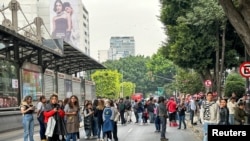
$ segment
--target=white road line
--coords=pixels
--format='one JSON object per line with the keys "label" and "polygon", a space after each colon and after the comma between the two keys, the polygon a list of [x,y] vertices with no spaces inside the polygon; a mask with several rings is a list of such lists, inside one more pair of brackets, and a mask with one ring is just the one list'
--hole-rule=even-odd
{"label": "white road line", "polygon": [[132,131],[133,129],[134,128],[130,128],[128,131],[128,133]]}

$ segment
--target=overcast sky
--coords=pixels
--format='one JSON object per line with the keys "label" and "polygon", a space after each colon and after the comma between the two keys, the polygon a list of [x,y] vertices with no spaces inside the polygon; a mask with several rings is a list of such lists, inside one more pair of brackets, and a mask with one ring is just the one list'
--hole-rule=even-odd
{"label": "overcast sky", "polygon": [[159,0],[82,0],[85,6],[89,13],[90,39],[90,55],[98,61],[98,50],[108,50],[109,46],[110,36],[134,36],[135,40],[135,51],[136,55],[150,56],[157,52],[158,49],[166,37],[164,33],[163,26],[156,16],[160,16],[160,7]]}

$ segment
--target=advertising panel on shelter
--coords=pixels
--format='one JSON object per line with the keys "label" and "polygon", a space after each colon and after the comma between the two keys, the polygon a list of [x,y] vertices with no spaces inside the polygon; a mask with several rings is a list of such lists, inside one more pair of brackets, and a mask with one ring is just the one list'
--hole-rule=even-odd
{"label": "advertising panel on shelter", "polygon": [[50,3],[50,9],[51,33],[53,39],[56,39],[61,38],[66,42],[75,47],[78,48],[80,43],[80,31],[78,23],[79,23],[78,18],[77,20],[78,14],[78,0],[51,0]]}
{"label": "advertising panel on shelter", "polygon": [[38,100],[38,99],[42,94],[42,74],[38,72],[28,70],[24,69],[22,71],[22,76],[23,88],[22,86],[23,94],[23,98],[29,95],[32,96],[33,100]]}

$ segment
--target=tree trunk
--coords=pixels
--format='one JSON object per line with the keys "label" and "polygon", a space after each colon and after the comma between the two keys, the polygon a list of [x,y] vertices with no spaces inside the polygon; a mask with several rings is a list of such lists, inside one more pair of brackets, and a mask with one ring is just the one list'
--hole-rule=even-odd
{"label": "tree trunk", "polygon": [[215,86],[214,84],[217,94],[220,95],[220,91],[219,86],[220,88],[219,84],[220,85],[219,81],[219,77],[220,73],[219,74],[220,68],[219,70],[220,62],[220,54],[219,56],[220,52],[220,44],[219,29],[219,25],[217,21],[216,28],[216,34],[217,44],[215,48],[216,55],[216,59],[215,74],[214,72],[215,76]]}
{"label": "tree trunk", "polygon": [[248,54],[250,54],[250,15],[249,17],[250,9],[250,0],[239,0],[239,7],[236,8],[232,0],[219,0],[219,2],[223,9],[228,19],[235,29],[237,33],[241,39],[246,49]]}
{"label": "tree trunk", "polygon": [[224,63],[225,49],[225,45],[226,45],[225,41],[226,29],[226,25],[225,25],[223,30],[222,39],[222,44],[221,59],[220,69],[219,72],[220,70],[219,75],[218,90],[219,97],[220,96],[222,96],[221,89],[221,85],[222,75],[224,71]]}

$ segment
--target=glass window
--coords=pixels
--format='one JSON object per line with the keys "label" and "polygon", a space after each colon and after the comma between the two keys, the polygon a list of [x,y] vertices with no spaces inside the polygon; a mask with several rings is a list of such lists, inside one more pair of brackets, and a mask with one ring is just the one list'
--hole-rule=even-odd
{"label": "glass window", "polygon": [[3,61],[5,60],[0,60],[0,108],[18,107],[18,83],[17,66],[13,62]]}

